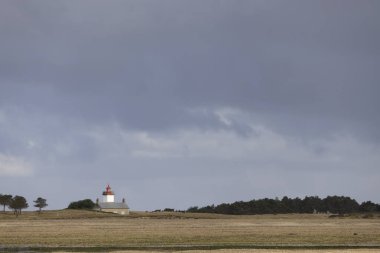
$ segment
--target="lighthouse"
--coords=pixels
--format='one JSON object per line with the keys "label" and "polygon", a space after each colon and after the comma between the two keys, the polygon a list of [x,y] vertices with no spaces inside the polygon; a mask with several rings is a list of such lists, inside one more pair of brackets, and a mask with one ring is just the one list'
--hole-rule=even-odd
{"label": "lighthouse", "polygon": [[124,198],[123,197],[122,202],[115,202],[115,195],[108,183],[105,192],[104,190],[102,194],[103,196],[103,201],[101,202],[97,201],[97,207],[96,209],[103,212],[108,212],[115,213],[123,215],[128,215],[129,213],[129,208],[127,204],[126,203]]}
{"label": "lighthouse", "polygon": [[108,203],[113,203],[114,201],[114,196],[115,196],[109,185],[109,183],[106,188],[106,191],[103,192],[103,202]]}

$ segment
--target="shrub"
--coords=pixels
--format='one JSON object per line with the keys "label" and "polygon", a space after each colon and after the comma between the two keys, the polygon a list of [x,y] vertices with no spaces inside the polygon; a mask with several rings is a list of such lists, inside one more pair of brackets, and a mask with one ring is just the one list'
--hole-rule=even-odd
{"label": "shrub", "polygon": [[91,199],[83,199],[85,200],[80,200],[75,202],[71,202],[68,207],[68,209],[93,209],[97,206],[96,205]]}

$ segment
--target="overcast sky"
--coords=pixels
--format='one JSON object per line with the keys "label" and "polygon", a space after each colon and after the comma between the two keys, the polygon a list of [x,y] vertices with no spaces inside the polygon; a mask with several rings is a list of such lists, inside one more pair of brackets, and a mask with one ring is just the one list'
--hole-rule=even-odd
{"label": "overcast sky", "polygon": [[112,0],[32,1],[0,0],[0,192],[26,196],[30,203],[39,196],[46,198],[50,208],[64,208],[72,201],[87,198],[95,200],[109,183],[115,192],[117,201],[125,197],[132,210],[151,210],[168,207],[182,210],[191,206],[270,197],[318,195],[348,195],[360,201],[371,200],[380,203],[380,28],[380,1],[355,0],[309,1],[273,1],[153,0],[118,1]]}

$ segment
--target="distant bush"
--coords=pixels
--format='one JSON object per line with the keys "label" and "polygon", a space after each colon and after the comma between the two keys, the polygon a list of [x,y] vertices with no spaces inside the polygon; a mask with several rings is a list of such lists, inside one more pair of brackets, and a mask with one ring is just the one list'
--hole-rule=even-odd
{"label": "distant bush", "polygon": [[174,209],[170,208],[166,208],[162,211],[167,212],[174,212]]}
{"label": "distant bush", "polygon": [[75,202],[71,202],[68,207],[68,209],[94,209],[97,205],[90,199],[83,199],[85,200],[80,200]]}
{"label": "distant bush", "polygon": [[364,212],[371,212],[380,211],[379,207],[380,207],[379,205],[374,203],[370,201],[365,201],[367,202],[363,202],[359,207],[359,211]]}
{"label": "distant bush", "polygon": [[350,214],[358,212],[380,212],[380,204],[377,204],[370,201],[364,202],[359,205],[357,201],[349,197],[341,196],[328,196],[322,199],[317,196],[307,196],[303,199],[297,198],[289,198],[285,196],[281,200],[277,198],[273,199],[268,198],[246,201],[239,201],[231,203],[224,203],[217,205],[210,205],[202,207],[195,206],[188,208],[187,212],[198,213],[236,214],[237,215],[264,214],[276,214],[299,213],[329,213],[334,214],[329,217],[343,217],[342,214]]}
{"label": "distant bush", "polygon": [[191,212],[195,213],[199,211],[199,210],[198,206],[194,206],[189,208],[188,207],[187,212]]}

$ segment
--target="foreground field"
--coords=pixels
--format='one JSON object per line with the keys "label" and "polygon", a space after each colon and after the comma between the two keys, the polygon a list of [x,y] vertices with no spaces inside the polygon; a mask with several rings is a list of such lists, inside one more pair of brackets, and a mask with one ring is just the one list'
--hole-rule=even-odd
{"label": "foreground field", "polygon": [[[252,249],[238,249],[240,250],[232,249],[223,249],[219,250],[213,250],[212,253],[229,253],[233,252],[246,253],[377,253],[380,251],[376,249],[371,249],[339,250],[278,250],[274,250]],[[200,253],[210,253],[210,250],[189,250],[185,251],[173,251],[171,252]],[[152,251],[116,251],[112,253],[145,253],[150,252]],[[67,253],[69,252],[58,251],[55,253]]]}
{"label": "foreground field", "polygon": [[[343,248],[349,249],[358,248],[380,248],[380,219],[375,217],[370,219],[356,218],[329,218],[325,215],[270,215],[236,216],[199,214],[163,213],[134,213],[130,216],[121,216],[94,212],[72,211],[65,210],[45,212],[39,215],[34,212],[24,214],[17,218],[10,214],[0,214],[0,245],[4,248],[12,248],[16,247],[61,249],[72,248],[79,250],[83,247],[90,247],[96,250],[106,249],[119,250],[125,249],[154,250],[209,249],[228,249],[271,248],[280,247],[284,249],[298,249],[297,252],[315,252],[313,251],[298,251],[299,249],[314,248],[330,249],[339,248],[341,253]],[[267,251],[260,249],[241,252],[289,252],[287,251]],[[364,249],[356,252],[379,252],[379,250]]]}
{"label": "foreground field", "polygon": [[[241,250],[232,249],[224,250],[226,249],[222,249],[220,250],[215,250],[211,252],[214,253],[229,253],[233,252],[248,253],[375,253],[380,251],[376,249],[366,249],[344,250],[292,250],[274,250],[252,249],[239,249]],[[117,251],[113,253],[145,253],[150,251]],[[191,251],[186,251],[186,253],[210,253],[210,251],[202,250],[189,250]],[[185,252],[183,251],[173,251],[176,252]]]}

